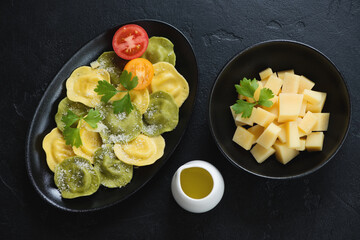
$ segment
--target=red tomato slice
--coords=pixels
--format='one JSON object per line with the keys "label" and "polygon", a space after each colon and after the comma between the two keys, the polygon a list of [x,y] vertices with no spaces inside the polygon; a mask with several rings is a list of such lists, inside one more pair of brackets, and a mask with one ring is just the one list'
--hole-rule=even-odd
{"label": "red tomato slice", "polygon": [[135,24],[130,24],[123,26],[117,30],[113,37],[112,44],[114,50],[117,55],[122,58],[128,60],[134,59],[140,57],[146,50],[148,45],[149,39],[147,34],[145,30],[141,27]]}

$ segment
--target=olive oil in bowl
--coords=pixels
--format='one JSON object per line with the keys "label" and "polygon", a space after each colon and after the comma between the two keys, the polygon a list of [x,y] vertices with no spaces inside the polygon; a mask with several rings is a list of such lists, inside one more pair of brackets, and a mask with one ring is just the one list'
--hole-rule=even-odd
{"label": "olive oil in bowl", "polygon": [[212,190],[214,185],[213,180],[209,172],[202,168],[198,167],[191,167],[183,170],[180,174],[180,181],[181,187],[184,193],[188,196],[195,199],[201,199],[209,195],[209,194]]}

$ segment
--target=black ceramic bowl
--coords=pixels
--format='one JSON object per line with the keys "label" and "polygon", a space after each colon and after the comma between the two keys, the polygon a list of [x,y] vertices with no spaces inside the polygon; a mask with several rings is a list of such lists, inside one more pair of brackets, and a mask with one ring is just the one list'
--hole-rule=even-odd
{"label": "black ceramic bowl", "polygon": [[138,20],[130,23],[138,24],[143,27],[147,32],[149,36],[163,36],[171,40],[174,44],[174,49],[176,56],[176,68],[187,80],[189,84],[190,90],[189,96],[180,109],[179,116],[179,122],[177,128],[170,132],[163,134],[166,144],[164,155],[152,165],[136,168],[134,172],[132,181],[123,188],[112,189],[101,187],[97,192],[90,196],[73,199],[63,199],[55,186],[53,173],[47,167],[45,154],[42,148],[42,141],[46,134],[50,132],[56,125],[54,119],[57,109],[58,104],[66,95],[65,82],[74,69],[80,66],[87,65],[96,59],[102,52],[112,50],[112,37],[117,29],[126,23],[108,30],[93,39],[84,46],[76,53],[71,58],[62,68],[52,81],[43,96],[37,108],[30,126],[27,138],[26,147],[26,161],[28,173],[31,181],[35,188],[42,198],[52,205],[66,211],[79,212],[87,212],[102,209],[111,206],[124,200],[133,194],[142,187],[154,176],[170,157],[179,143],[185,131],[190,119],[195,99],[198,77],[197,62],[194,53],[190,44],[184,35],[176,28],[164,22],[153,20]]}
{"label": "black ceramic bowl", "polygon": [[[256,175],[269,178],[282,179],[302,176],[314,172],[325,164],[334,156],[345,140],[350,124],[351,107],[349,94],[346,84],[337,68],[326,56],[314,48],[302,43],[285,40],[275,40],[257,44],[243,51],[230,60],[219,74],[212,89],[209,102],[209,121],[212,134],[220,150],[229,161],[236,166]],[[249,151],[245,150],[231,140],[236,128],[229,107],[237,100],[237,94],[234,87],[243,77],[260,79],[258,73],[268,67],[270,67],[275,71],[294,69],[297,74],[305,76],[316,83],[313,90],[327,92],[327,97],[323,111],[331,113],[328,130],[325,135],[323,151],[315,152],[302,152],[294,159],[286,165],[277,162],[274,155],[261,164],[257,163]]]}

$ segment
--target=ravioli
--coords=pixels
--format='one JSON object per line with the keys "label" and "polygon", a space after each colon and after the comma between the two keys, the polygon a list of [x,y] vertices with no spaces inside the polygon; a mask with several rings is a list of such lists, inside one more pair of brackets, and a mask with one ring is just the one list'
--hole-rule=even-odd
{"label": "ravioli", "polygon": [[70,100],[75,102],[79,102],[89,107],[94,107],[98,105],[101,100],[101,96],[97,94],[94,90],[96,87],[99,81],[104,80],[110,82],[110,75],[106,70],[102,69],[93,69],[87,66],[82,66],[73,71],[73,72],[67,80],[66,83],[67,92],[67,96]]}
{"label": "ravioli", "polygon": [[94,167],[98,172],[100,176],[100,183],[106,187],[111,188],[122,187],[126,185],[131,181],[133,174],[133,166],[125,163],[119,160],[115,155],[113,149],[113,145],[107,144],[101,148],[96,151],[94,157]]}
{"label": "ravioli", "polygon": [[177,71],[174,66],[169,63],[165,62],[160,62],[153,65],[154,69],[154,76],[151,84],[151,88],[152,92],[160,91],[164,91],[170,94],[174,99],[179,108],[187,98],[189,94],[189,86],[187,82],[183,76],[179,73]]}
{"label": "ravioli", "polygon": [[63,131],[65,127],[65,125],[61,120],[64,114],[65,115],[66,115],[68,110],[70,110],[79,116],[83,116],[87,114],[89,109],[89,108],[82,104],[83,103],[73,102],[66,97],[62,100],[61,100],[58,106],[58,111],[55,116],[55,121],[60,131]]}
{"label": "ravioli", "polygon": [[55,184],[58,188],[63,198],[71,199],[78,197],[91,195],[97,191],[100,185],[100,178],[97,172],[90,162],[90,161],[84,158],[77,156],[68,158],[56,166],[54,178]]}
{"label": "ravioli", "polygon": [[110,79],[112,84],[119,84],[120,82],[120,76],[127,62],[119,57],[118,57],[114,51],[103,52],[98,58],[97,61],[99,65],[99,68],[104,69],[110,74]]}
{"label": "ravioli", "polygon": [[142,56],[142,58],[148,59],[150,62],[154,64],[160,62],[167,62],[175,66],[176,58],[176,56],[174,50],[174,46],[172,42],[168,39],[163,37],[158,37],[154,36],[149,39],[149,43],[147,48],[145,52]]}
{"label": "ravioli", "polygon": [[126,144],[114,144],[114,152],[118,159],[128,164],[138,166],[144,166],[152,164],[157,160],[163,156],[165,147],[165,142],[164,138],[160,135],[155,137],[149,137],[145,135],[140,134],[137,138],[130,142]]}
{"label": "ravioli", "polygon": [[50,169],[50,170],[54,172],[55,166],[60,163],[65,159],[70,157],[75,156],[75,154],[72,149],[71,146],[66,145],[66,143],[64,138],[62,134],[58,128],[54,128],[51,132],[44,137],[43,141],[42,146],[46,154],[46,158],[47,164]]}
{"label": "ravioli", "polygon": [[[141,114],[143,114],[146,110],[148,107],[150,99],[150,95],[148,89],[144,88],[146,89],[136,90],[131,90],[130,93],[131,102],[136,105]],[[111,101],[114,101],[122,99],[126,94],[125,92],[119,92],[121,93],[117,93],[113,98],[112,96]],[[118,90],[120,90],[119,87]]]}
{"label": "ravioli", "polygon": [[149,106],[147,110],[143,116],[143,127],[142,132],[149,136],[156,136],[161,134],[165,132],[171,131],[177,126],[179,118],[179,109],[172,97],[168,93],[161,91],[150,94],[150,102]]}
{"label": "ravioli", "polygon": [[73,150],[76,155],[79,156],[83,157],[87,159],[92,163],[93,163],[93,157],[96,150],[101,147],[102,143],[102,140],[100,134],[92,129],[84,120],[80,120],[78,128],[79,126],[80,136],[82,141],[82,145],[81,146],[77,148],[78,147],[73,146]]}
{"label": "ravioli", "polygon": [[102,105],[97,107],[97,109],[103,117],[102,122],[98,126],[98,130],[102,138],[103,142],[108,144],[117,143],[125,143],[130,141],[136,138],[140,134],[142,127],[141,115],[139,111],[135,105],[134,108],[129,114],[123,112],[115,115],[112,105],[107,105]]}

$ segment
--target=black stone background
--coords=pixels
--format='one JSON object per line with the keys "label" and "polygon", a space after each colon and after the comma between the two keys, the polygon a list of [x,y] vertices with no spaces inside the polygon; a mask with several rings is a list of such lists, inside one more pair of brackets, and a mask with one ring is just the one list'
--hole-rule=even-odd
{"label": "black stone background", "polygon": [[[0,0],[0,97],[0,137],[0,239],[196,239],[360,239],[360,173],[359,145],[360,59],[360,0],[286,1],[265,0],[221,1],[217,0],[141,1],[92,0],[88,1],[36,1]],[[147,18],[163,20],[180,29],[193,45],[199,65],[199,85],[195,107],[190,125],[181,143],[173,155],[161,170],[144,188],[122,203],[108,209],[94,213],[82,214],[67,213],[54,208],[42,200],[31,185],[25,169],[24,152],[25,137],[36,107],[49,83],[65,62],[84,44],[107,29],[127,21]],[[290,39],[307,43],[323,52],[336,64],[350,87],[353,109],[352,125],[347,140],[335,157],[326,166],[309,176],[293,180],[270,180],[254,176],[234,167],[221,154],[212,139],[208,125],[208,98],[211,87],[217,75],[228,60],[241,50],[258,42],[272,39]],[[203,159],[215,165],[221,172],[225,180],[226,188],[222,201],[214,210],[203,214],[194,214],[186,212],[175,203],[170,191],[171,177],[179,166],[192,159]]]}

